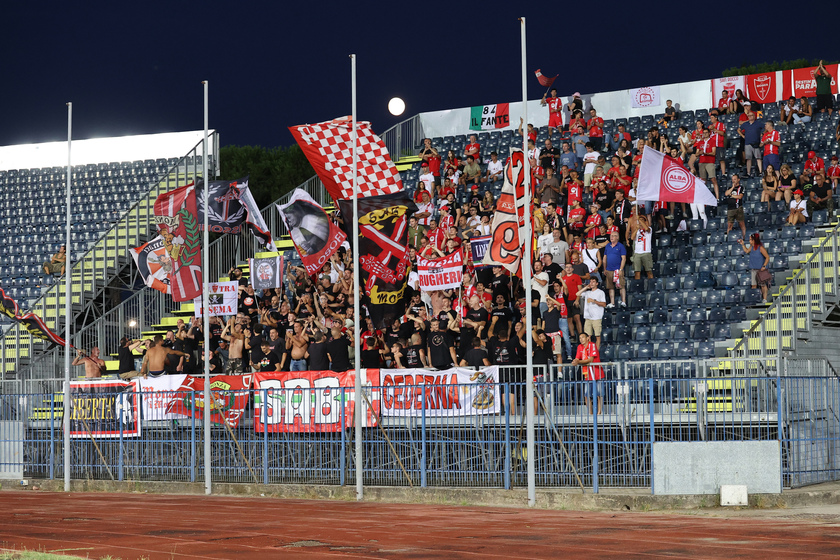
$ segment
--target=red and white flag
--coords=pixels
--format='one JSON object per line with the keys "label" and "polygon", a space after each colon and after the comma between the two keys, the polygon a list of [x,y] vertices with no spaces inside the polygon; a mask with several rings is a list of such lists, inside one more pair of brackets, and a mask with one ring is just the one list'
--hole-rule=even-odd
{"label": "red and white flag", "polygon": [[[353,198],[352,166],[353,159],[352,146],[352,118],[347,116],[324,122],[290,127],[290,131],[326,188],[334,200]],[[373,133],[369,122],[357,122],[357,166],[359,197],[375,196],[395,193],[402,190],[402,183],[398,172],[382,139]]]}
{"label": "red and white flag", "polygon": [[190,184],[158,196],[154,204],[154,219],[170,262],[169,279],[170,292],[175,302],[190,301],[202,293],[201,259],[201,236],[197,219],[198,215],[194,185]]}
{"label": "red and white flag", "polygon": [[694,175],[678,160],[655,150],[648,148],[643,151],[640,167],[636,199],[642,201],[651,201],[674,202],[703,204],[709,206],[717,206],[717,201],[704,182]]}
{"label": "red and white flag", "polygon": [[335,225],[321,206],[303,189],[298,188],[293,191],[289,203],[276,206],[307,271],[310,276],[317,274],[346,239],[346,234]]}
{"label": "red and white flag", "polygon": [[524,217],[525,205],[530,199],[526,194],[526,178],[524,168],[524,156],[522,150],[517,148],[512,148],[510,157],[505,166],[504,181],[500,197],[497,201],[492,226],[492,238],[490,242],[489,249],[485,254],[482,263],[486,265],[503,266],[513,274],[518,272],[526,241],[530,236],[530,232],[526,230]]}
{"label": "red and white flag", "polygon": [[550,78],[542,74],[540,68],[534,72],[541,86],[547,88],[551,86],[559,75],[555,75],[554,77]]}
{"label": "red and white flag", "polygon": [[418,256],[417,261],[419,284],[421,291],[430,291],[461,288],[463,273],[463,256],[461,250],[456,250],[450,254],[436,259],[427,259]]}

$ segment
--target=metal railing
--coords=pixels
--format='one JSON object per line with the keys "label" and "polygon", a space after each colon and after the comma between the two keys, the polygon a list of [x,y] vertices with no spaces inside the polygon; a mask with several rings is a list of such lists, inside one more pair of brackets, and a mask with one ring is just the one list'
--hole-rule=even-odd
{"label": "metal railing", "polygon": [[387,130],[380,135],[388,150],[391,157],[392,161],[397,162],[404,157],[416,155],[417,152],[422,144],[424,136],[422,124],[418,114],[401,122]]}
{"label": "metal railing", "polygon": [[817,238],[810,252],[774,298],[769,308],[761,313],[758,320],[746,331],[730,351],[731,356],[739,358],[755,357],[764,358],[782,357],[783,352],[795,352],[798,338],[804,336],[812,329],[815,314],[822,314],[828,311],[827,298],[835,299],[838,295],[838,279],[840,275],[840,261],[838,257],[838,245],[840,241],[840,226],[821,232],[824,236]]}
{"label": "metal railing", "polygon": [[[71,303],[74,317],[84,312],[93,298],[100,294],[102,299],[98,302],[104,310],[113,306],[105,289],[122,267],[131,261],[130,250],[146,241],[155,231],[153,205],[159,195],[194,181],[200,176],[202,170],[200,142],[162,176],[157,177],[144,197],[127,210],[110,229],[72,264]],[[13,372],[18,380],[32,379],[34,374],[55,375],[57,366],[62,363],[63,350],[56,348],[47,351],[43,342],[32,338],[26,329],[17,324],[12,324],[0,339],[0,369],[4,374]],[[42,291],[42,295],[28,309],[41,317],[52,330],[59,334],[66,332],[67,320],[64,316],[66,276],[62,276],[55,284]],[[140,290],[146,293],[142,315],[139,311],[135,319],[143,315],[147,316],[146,324],[155,321],[175,307],[170,298],[152,290]],[[149,310],[157,310],[157,318],[148,315]],[[90,345],[103,345],[102,339]],[[213,137],[214,146],[218,140]],[[46,357],[39,351],[46,351]]]}
{"label": "metal railing", "polygon": [[[651,487],[654,442],[688,442],[781,441],[783,485],[787,488],[840,479],[840,380],[816,360],[785,361],[783,367],[766,376],[672,376],[636,378],[626,364],[601,364],[607,375],[603,382],[583,381],[575,366],[553,366],[549,374],[535,384],[535,444],[529,449],[525,438],[524,383],[499,383],[497,389],[499,413],[464,415],[456,407],[431,415],[427,392],[415,392],[422,414],[391,412],[380,417],[380,425],[363,428],[364,482],[369,485],[509,488],[526,486],[526,457],[534,456],[538,486],[549,487]],[[212,480],[232,482],[350,484],[355,477],[354,432],[342,416],[335,432],[316,432],[305,429],[280,433],[255,430],[257,421],[267,424],[268,407],[257,404],[271,402],[270,389],[246,390],[249,403],[238,426],[214,425],[211,432]],[[128,435],[132,424],[124,419],[109,438],[82,434],[71,441],[72,478],[192,481],[203,479],[202,422],[191,417],[167,418],[165,403],[143,418],[139,435]],[[22,467],[27,477],[58,477],[63,458],[61,424],[62,394],[40,392],[0,395],[1,427],[20,422],[16,432],[0,433],[0,450],[19,445],[25,458]],[[295,394],[303,403],[320,402],[313,389],[299,389]],[[178,392],[176,398],[195,407],[202,393]],[[352,390],[342,388],[333,395],[337,403],[352,401]],[[508,379],[526,374],[523,366],[509,366]],[[695,364],[698,372],[712,372],[719,362]],[[153,397],[129,391],[122,395],[137,402]],[[370,394],[382,395],[386,387],[369,387]],[[452,386],[461,394],[467,394],[468,387]],[[100,428],[96,425],[85,425],[89,433]],[[597,395],[603,395],[602,409],[598,409]]]}

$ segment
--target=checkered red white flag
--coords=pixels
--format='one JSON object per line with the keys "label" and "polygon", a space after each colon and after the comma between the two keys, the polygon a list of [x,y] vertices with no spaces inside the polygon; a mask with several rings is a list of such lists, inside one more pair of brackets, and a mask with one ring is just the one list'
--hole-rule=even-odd
{"label": "checkered red white flag", "polygon": [[[352,118],[348,116],[324,122],[290,127],[290,131],[334,200],[353,198],[352,165]],[[359,198],[395,193],[402,190],[402,183],[398,172],[383,141],[371,131],[370,122],[357,122],[358,147],[358,194]]]}

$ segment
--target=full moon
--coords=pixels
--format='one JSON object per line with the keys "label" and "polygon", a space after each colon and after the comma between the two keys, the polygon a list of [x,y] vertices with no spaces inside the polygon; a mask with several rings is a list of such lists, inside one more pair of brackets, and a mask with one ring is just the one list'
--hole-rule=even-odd
{"label": "full moon", "polygon": [[398,97],[394,97],[389,101],[388,105],[388,109],[391,114],[395,116],[399,116],[404,112],[405,108],[405,103],[402,99]]}

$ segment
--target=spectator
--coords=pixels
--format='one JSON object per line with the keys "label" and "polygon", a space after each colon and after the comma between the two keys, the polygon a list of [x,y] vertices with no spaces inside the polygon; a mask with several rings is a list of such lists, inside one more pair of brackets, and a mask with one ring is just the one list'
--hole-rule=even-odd
{"label": "spectator", "polygon": [[563,296],[566,302],[570,330],[573,337],[575,332],[579,333],[583,331],[580,317],[581,309],[576,297],[579,289],[583,282],[580,276],[575,273],[573,264],[569,262],[565,264],[564,273],[560,278],[564,293]]}
{"label": "spectator", "polygon": [[582,125],[575,127],[572,137],[572,146],[576,156],[581,162],[586,154],[586,145],[590,140],[589,136],[584,133],[584,127]]}
{"label": "spectator", "polygon": [[752,162],[755,158],[758,169],[758,173],[762,174],[762,159],[761,142],[763,125],[756,120],[756,116],[754,112],[750,111],[747,115],[747,121],[739,124],[738,132],[742,139],[744,144],[744,157],[746,161],[746,173],[747,177],[751,177]]}
{"label": "spectator", "polygon": [[556,88],[551,88],[550,97],[547,98],[545,93],[540,102],[541,106],[548,106],[549,110],[549,119],[548,123],[549,131],[549,137],[553,136],[554,130],[558,128],[562,129],[563,124],[562,111],[562,100],[558,97]]}
{"label": "spectator", "polygon": [[594,144],[590,141],[584,145],[586,152],[582,159],[584,166],[584,186],[587,187],[587,192],[592,180],[593,174],[597,165],[598,155],[599,155],[595,148]]}
{"label": "spectator", "polygon": [[786,225],[794,226],[802,223],[806,223],[808,217],[807,204],[803,198],[803,191],[798,189],[793,192],[793,199],[790,203],[789,208],[790,206],[789,214],[786,221]]}
{"label": "spectator", "polygon": [[614,152],[618,150],[619,145],[622,140],[625,140],[629,143],[631,140],[631,135],[626,132],[625,124],[619,124],[617,127],[617,132],[609,137],[608,142],[608,147],[610,151]]}
{"label": "spectator", "polygon": [[673,105],[673,101],[669,99],[666,102],[666,106],[664,115],[662,121],[662,123],[666,128],[670,126],[670,124],[678,118],[678,115],[676,109]]}
{"label": "spectator", "polygon": [[[517,356],[520,339],[511,339],[506,331],[500,331],[497,336],[491,337],[488,343],[488,350],[493,364],[506,366],[518,364],[518,360]],[[500,382],[507,384],[507,393],[506,404],[509,408],[510,414],[514,414],[516,406],[516,394],[522,392],[517,390],[519,385],[524,381],[524,368],[503,368],[500,374]]]}
{"label": "spectator", "polygon": [[796,100],[795,96],[790,96],[784,105],[780,108],[780,124],[784,124],[788,125],[793,124],[798,124],[802,118],[798,114],[799,107],[796,104]]}
{"label": "spectator", "polygon": [[545,139],[545,148],[541,150],[538,157],[539,159],[539,165],[545,169],[551,168],[555,170],[557,169],[557,162],[559,161],[561,154],[560,150],[553,146],[550,139]]}
{"label": "spectator", "polygon": [[503,177],[504,165],[498,158],[498,154],[493,150],[490,155],[492,160],[487,165],[486,175],[480,181],[484,183],[490,182],[493,186],[498,181],[502,181]]}
{"label": "spectator", "polygon": [[760,202],[766,202],[767,204],[768,212],[770,209],[770,201],[780,201],[783,195],[779,178],[771,164],[767,169],[763,177],[762,184],[762,192]]}
{"label": "spectator", "polygon": [[[653,278],[653,262],[651,249],[652,245],[652,229],[645,215],[638,215],[631,223],[630,237],[634,243],[634,249],[632,258],[635,279],[640,279],[642,270],[646,272],[647,278]],[[626,295],[622,292],[622,301],[626,300]],[[614,294],[611,293],[611,301],[614,300]]]}
{"label": "spectator", "polygon": [[308,347],[306,356],[310,370],[315,371],[325,371],[330,369],[330,363],[328,357],[327,340],[324,334],[320,329],[316,329],[312,337],[312,342]]}
{"label": "spectator", "polygon": [[722,114],[726,114],[730,112],[730,108],[729,105],[730,101],[729,94],[728,90],[724,89],[722,92],[721,97],[718,102],[717,107],[718,111]]}
{"label": "spectator", "polygon": [[833,111],[833,98],[831,88],[831,84],[834,78],[826,69],[822,60],[814,73],[814,77],[816,84],[816,89],[817,105],[816,110],[820,112],[827,112],[830,116]]}
{"label": "spectator", "polygon": [[569,142],[565,141],[562,144],[562,151],[559,159],[559,163],[560,167],[565,166],[569,169],[579,169],[579,163],[577,155],[571,150]]}
{"label": "spectator", "polygon": [[491,362],[488,358],[488,352],[482,345],[481,339],[475,336],[470,342],[472,347],[464,353],[459,365],[462,367],[472,367],[478,370],[483,367],[490,366]]}
{"label": "spectator", "polygon": [[799,182],[803,187],[808,184],[812,184],[815,173],[825,171],[825,163],[823,158],[818,157],[815,151],[808,151],[807,158],[804,164],[804,169],[802,174],[799,178]]}
{"label": "spectator", "polygon": [[331,339],[326,344],[327,354],[330,364],[330,370],[337,372],[344,372],[352,368],[350,360],[350,348],[352,345],[352,335],[353,329],[345,329],[347,332],[346,336],[343,332],[341,326],[334,326],[331,329]]}
{"label": "spectator", "polygon": [[58,274],[63,276],[65,274],[66,254],[66,249],[65,245],[61,245],[58,252],[52,256],[50,260],[45,262],[43,266],[44,271],[47,276]]}
{"label": "spectator", "polygon": [[699,159],[699,177],[704,180],[711,179],[714,188],[715,198],[720,199],[718,184],[716,174],[716,155],[717,149],[715,145],[715,141],[711,138],[711,133],[709,129],[704,129],[702,139],[698,149]]}
{"label": "spectator", "polygon": [[758,281],[758,275],[760,271],[766,271],[769,264],[769,254],[761,241],[759,233],[753,233],[750,237],[750,246],[745,245],[744,240],[740,239],[738,242],[746,254],[749,255],[749,266],[751,274],[751,283],[753,289],[760,288],[762,297],[762,302],[767,304],[767,298],[769,281]]}
{"label": "spectator", "polygon": [[286,348],[290,353],[290,371],[307,371],[306,355],[309,344],[309,337],[304,331],[303,324],[299,321],[295,321],[293,325],[293,332],[286,332]]}
{"label": "spectator", "polygon": [[729,113],[744,113],[744,104],[749,101],[744,95],[742,89],[736,89],[734,98],[731,98],[729,108]]}
{"label": "spectator", "polygon": [[710,130],[716,149],[716,157],[715,162],[720,168],[722,177],[726,177],[726,164],[724,151],[726,127],[723,122],[718,119],[717,115],[713,114],[710,117],[710,124],[708,128]]}
{"label": "spectator", "polygon": [[603,381],[604,375],[602,367],[589,365],[600,362],[600,355],[597,345],[591,342],[589,336],[584,332],[579,335],[580,343],[577,350],[576,358],[572,361],[572,365],[582,366],[582,374],[587,382],[585,385],[585,402],[591,415],[593,412],[592,398],[597,398],[598,403],[597,407],[597,411],[599,415],[603,413],[603,400],[604,386]]}
{"label": "spectator", "polygon": [[476,135],[471,134],[469,139],[469,143],[465,147],[464,154],[464,158],[468,160],[471,156],[475,162],[480,163],[481,161],[480,150],[480,146],[477,141]]}
{"label": "spectator", "polygon": [[463,174],[461,177],[461,181],[463,186],[467,187],[481,182],[481,168],[473,156],[467,156],[466,160],[467,162],[463,170]]}
{"label": "spectator", "polygon": [[774,169],[779,168],[779,150],[781,143],[779,132],[775,130],[773,122],[769,120],[765,122],[765,131],[763,134],[759,145],[763,148],[763,156],[762,158],[764,166],[772,165]]}
{"label": "spectator", "polygon": [[573,115],[578,112],[582,113],[583,109],[583,102],[579,92],[575,92],[566,107],[569,113]]}
{"label": "spectator", "polygon": [[417,210],[414,215],[418,220],[418,224],[425,227],[429,226],[431,220],[434,212],[434,206],[431,200],[429,193],[424,191],[422,195],[422,201],[417,204]]}
{"label": "spectator", "polygon": [[695,130],[691,132],[691,141],[692,149],[688,164],[689,169],[696,174],[695,168],[695,164],[700,153],[700,148],[704,138],[704,125],[701,120],[697,120],[695,126]]}
{"label": "spectator", "polygon": [[[537,136],[537,132],[532,123],[528,123],[527,128],[527,137],[529,141],[529,144],[536,141]],[[522,130],[523,126],[523,120],[520,116],[520,123],[518,128],[515,134],[518,136],[522,136],[523,132]]]}
{"label": "spectator", "polygon": [[604,293],[599,287],[597,278],[591,276],[588,286],[580,286],[578,293],[578,297],[581,301],[583,309],[584,325],[584,332],[591,337],[594,336],[596,341],[596,347],[600,350],[601,335],[602,329],[602,320],[606,303],[606,298]]}
{"label": "spectator", "polygon": [[[797,182],[793,175],[792,170],[789,164],[783,164],[780,169],[779,182],[779,188],[785,199],[786,204],[789,204],[792,198],[793,193],[797,188]],[[765,167],[771,170],[776,168],[772,164]]]}
{"label": "spectator", "polygon": [[[457,173],[459,172],[460,165],[460,161],[452,149],[448,150],[446,159],[444,163],[444,175],[449,177],[450,172]],[[456,179],[455,184],[459,183]]]}
{"label": "spectator", "polygon": [[746,229],[743,205],[744,190],[740,182],[740,178],[738,174],[733,174],[732,179],[732,184],[725,194],[727,198],[728,211],[727,212],[727,234],[731,231],[736,220],[739,224],[742,232],[742,241],[746,236]]}
{"label": "spectator", "polygon": [[89,355],[86,355],[85,350],[77,349],[77,355],[74,359],[71,365],[74,366],[83,365],[85,369],[85,378],[100,378],[106,371],[106,366],[104,361],[99,357],[100,353],[100,349],[96,346],[92,347]]}
{"label": "spectator", "polygon": [[[564,297],[556,293],[557,298],[549,296],[545,297],[549,308],[543,315],[543,320],[544,330],[553,341],[555,352],[557,356],[557,363],[563,363],[562,354],[562,346],[565,347],[567,357],[572,358],[571,340],[569,335],[568,310]],[[562,338],[562,345],[557,343],[557,337]],[[562,279],[559,283],[562,291]]]}
{"label": "spectator", "polygon": [[679,156],[685,164],[687,162],[689,155],[693,152],[693,147],[690,134],[685,126],[679,126],[678,131],[679,152]]}
{"label": "spectator", "polygon": [[[263,340],[260,344],[259,348],[254,350],[251,354],[250,365],[256,371],[264,372],[269,371],[281,371],[281,358],[271,348],[268,340]],[[299,371],[305,371],[305,368]]]}
{"label": "spectator", "polygon": [[600,152],[603,147],[604,130],[603,132],[604,121],[602,117],[597,116],[597,111],[593,108],[589,109],[590,118],[587,122],[587,128],[591,143],[595,151]]}
{"label": "spectator", "polygon": [[618,287],[620,294],[620,303],[621,307],[626,307],[626,291],[624,273],[627,257],[627,252],[625,246],[619,242],[619,234],[617,230],[610,233],[610,242],[604,248],[604,262],[606,281],[606,286],[609,292],[610,302],[606,307],[611,309],[615,307],[615,291]]}
{"label": "spectator", "polygon": [[596,241],[594,237],[587,237],[585,248],[580,252],[582,261],[582,263],[586,265],[588,269],[590,279],[593,278],[600,282],[601,280],[601,276],[599,271],[602,265],[601,253],[596,245]]}
{"label": "spectator", "polygon": [[545,179],[540,184],[537,190],[540,200],[541,205],[544,206],[550,203],[557,203],[561,192],[559,181],[554,175],[554,169],[549,167],[545,171]]}
{"label": "spectator", "polygon": [[840,180],[840,164],[838,164],[838,155],[831,156],[831,164],[827,170],[827,177],[831,182],[832,188],[836,189]]}
{"label": "spectator", "polygon": [[552,232],[553,231],[551,227],[548,223],[544,223],[542,229],[542,233],[537,239],[537,255],[540,257],[545,254],[549,252],[548,246],[553,242],[554,236]]}
{"label": "spectator", "polygon": [[816,210],[827,210],[829,221],[833,221],[833,212],[834,208],[833,197],[833,191],[832,187],[827,181],[823,172],[817,172],[814,178],[814,186],[810,189],[809,198],[807,202],[807,210],[809,215],[813,215]]}

